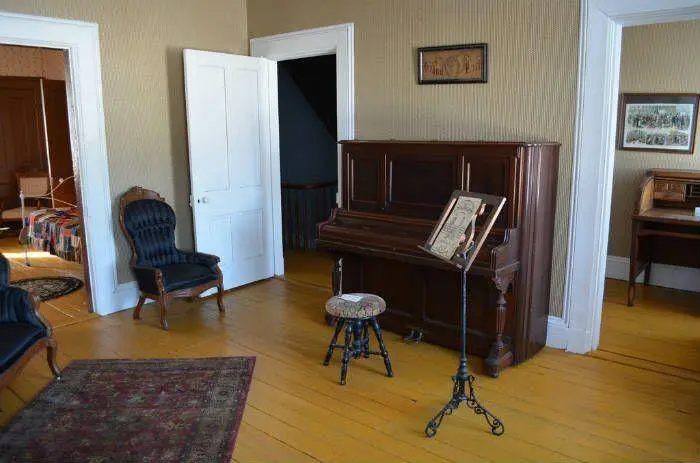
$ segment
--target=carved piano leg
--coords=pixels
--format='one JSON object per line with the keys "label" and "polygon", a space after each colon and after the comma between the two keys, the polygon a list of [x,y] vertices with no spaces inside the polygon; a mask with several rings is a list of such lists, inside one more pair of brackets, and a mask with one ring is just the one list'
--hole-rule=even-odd
{"label": "carved piano leg", "polygon": [[511,282],[511,276],[495,277],[492,280],[498,292],[496,303],[496,322],[495,339],[491,346],[489,354],[486,360],[487,373],[493,377],[498,377],[502,368],[506,367],[512,364],[513,356],[511,351],[504,342],[503,338],[503,334],[505,326],[507,305],[505,295]]}
{"label": "carved piano leg", "polygon": [[[343,258],[336,255],[334,261],[334,266],[332,274],[332,291],[333,295],[338,295],[342,294],[342,274]],[[338,321],[337,317],[332,316],[327,313],[325,315],[325,321],[328,326],[334,326]]]}

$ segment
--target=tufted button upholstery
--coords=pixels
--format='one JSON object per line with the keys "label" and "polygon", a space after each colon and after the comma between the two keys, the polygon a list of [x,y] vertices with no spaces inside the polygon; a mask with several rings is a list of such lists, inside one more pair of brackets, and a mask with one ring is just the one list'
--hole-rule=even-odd
{"label": "tufted button upholstery", "polygon": [[28,292],[18,287],[6,286],[0,285],[0,323],[22,323],[32,325],[46,332],[46,328],[43,322],[39,319],[34,310],[31,298]]}
{"label": "tufted button upholstery", "polygon": [[376,316],[384,312],[386,308],[386,303],[382,298],[374,294],[360,293],[351,293],[332,297],[326,302],[326,312],[331,315],[339,318],[362,319]]}
{"label": "tufted button upholstery", "polygon": [[137,250],[137,265],[152,267],[158,267],[171,264],[182,263],[186,260],[181,252],[175,246],[174,232],[176,224],[175,214],[170,206],[166,202],[150,199],[142,199],[127,204],[124,213],[124,224],[132,239]]}
{"label": "tufted button upholstery", "polygon": [[0,374],[8,369],[36,342],[47,335],[46,331],[32,324],[20,323],[0,323]]}

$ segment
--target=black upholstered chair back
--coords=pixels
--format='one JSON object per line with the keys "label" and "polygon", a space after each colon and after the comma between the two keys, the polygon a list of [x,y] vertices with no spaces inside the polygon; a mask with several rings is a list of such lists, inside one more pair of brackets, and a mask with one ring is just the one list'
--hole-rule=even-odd
{"label": "black upholstered chair back", "polygon": [[0,254],[0,285],[9,285],[10,275],[10,267],[9,262],[4,255]]}
{"label": "black upholstered chair back", "polygon": [[124,227],[132,240],[136,256],[135,264],[150,267],[156,267],[183,262],[182,253],[176,248],[174,234],[176,219],[174,212],[170,206],[163,201],[152,199],[142,199],[131,202],[125,206],[123,214]]}

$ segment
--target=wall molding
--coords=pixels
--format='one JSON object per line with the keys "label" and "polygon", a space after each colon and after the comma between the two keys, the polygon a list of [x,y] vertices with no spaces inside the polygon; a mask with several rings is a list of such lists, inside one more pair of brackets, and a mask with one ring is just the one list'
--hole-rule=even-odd
{"label": "wall molding", "polygon": [[[687,291],[700,292],[700,269],[661,264],[652,264],[650,284],[654,286],[658,286]],[[606,277],[614,279],[627,281],[629,273],[629,258],[609,255],[607,258]],[[640,274],[636,281],[639,283],[643,282],[644,274]]]}
{"label": "wall molding", "polygon": [[585,353],[596,349],[599,343],[608,242],[613,174],[614,148],[620,64],[622,26],[700,19],[700,0],[582,0],[581,4],[580,25],[578,91],[571,184],[570,224],[564,296],[563,318],[568,328],[566,348],[570,352]]}
{"label": "wall molding", "polygon": [[546,346],[559,349],[567,349],[569,328],[563,318],[549,315],[548,319],[547,334]]}
{"label": "wall molding", "polygon": [[116,249],[109,182],[102,89],[98,24],[78,21],[0,12],[0,43],[65,50],[68,56],[66,79],[69,121],[73,161],[76,171],[76,180],[80,186],[82,201],[81,205],[84,226],[83,237],[86,245],[91,293],[91,307],[96,314],[105,315],[118,310],[116,302],[118,291],[116,260]]}
{"label": "wall molding", "polygon": [[[337,140],[349,140],[355,138],[355,81],[354,58],[354,23],[341,24],[250,39],[250,56],[260,57],[275,61],[304,58],[334,54],[336,55]],[[282,235],[280,169],[279,148],[272,160],[272,187],[275,275],[284,275],[284,266]],[[342,179],[342,167],[340,146],[338,146],[338,179]],[[277,88],[276,84],[274,90],[276,96]]]}

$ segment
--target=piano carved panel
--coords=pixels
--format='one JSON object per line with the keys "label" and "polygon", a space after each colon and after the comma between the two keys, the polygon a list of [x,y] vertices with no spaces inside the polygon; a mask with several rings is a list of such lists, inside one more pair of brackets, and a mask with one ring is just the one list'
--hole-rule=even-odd
{"label": "piano carved panel", "polygon": [[[398,152],[387,154],[388,174],[386,212],[407,217],[419,217],[437,220],[454,190],[461,188],[461,158],[455,154],[448,155],[440,154],[403,154]],[[421,178],[421,182],[415,182],[415,178]]]}
{"label": "piano carved panel", "polygon": [[379,294],[387,301],[387,311],[381,316],[384,329],[452,348],[459,346],[459,319],[460,275],[453,268],[419,249],[430,233],[443,207],[454,189],[505,196],[507,201],[501,216],[470,271],[469,281],[468,352],[484,358],[488,372],[496,377],[505,366],[525,361],[542,348],[546,341],[559,144],[550,143],[352,141],[342,143],[344,169],[342,182],[343,208],[335,211],[330,219],[318,226],[318,247],[329,251],[342,261],[342,287],[344,292],[367,292]]}

